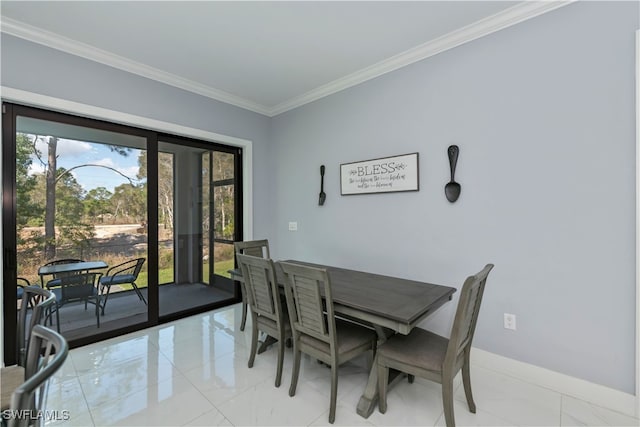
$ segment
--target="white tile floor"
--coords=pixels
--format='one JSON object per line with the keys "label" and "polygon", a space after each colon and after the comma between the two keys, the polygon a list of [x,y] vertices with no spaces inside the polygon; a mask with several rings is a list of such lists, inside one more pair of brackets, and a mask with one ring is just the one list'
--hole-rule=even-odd
{"label": "white tile floor", "polygon": [[[291,367],[291,352],[286,353],[282,387],[274,388],[276,352],[273,348],[258,356],[252,370],[247,367],[250,338],[250,324],[244,332],[239,331],[240,309],[236,305],[73,350],[62,368],[50,384],[48,409],[69,412],[70,420],[49,422],[48,425],[105,426],[163,426],[328,425],[330,370],[304,357],[296,395],[292,398],[288,396]],[[639,426],[639,420],[479,367],[472,367],[472,384],[478,411],[472,415],[468,410],[460,381],[455,395],[455,413],[457,425],[486,426],[520,425],[524,426],[613,425]],[[388,412],[383,415],[376,410],[367,420],[357,415],[355,409],[367,380],[366,357],[340,367],[338,405],[335,425],[445,426],[439,385],[418,379],[413,385],[403,381],[391,389],[388,396]]]}

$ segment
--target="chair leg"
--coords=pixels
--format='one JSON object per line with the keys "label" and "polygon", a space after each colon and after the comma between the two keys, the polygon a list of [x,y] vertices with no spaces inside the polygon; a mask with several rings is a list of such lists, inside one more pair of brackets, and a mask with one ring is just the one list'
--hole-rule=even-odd
{"label": "chair leg", "polygon": [[60,333],[60,327],[59,310],[59,306],[56,306],[55,312],[56,316],[56,324],[57,332]]}
{"label": "chair leg", "polygon": [[389,370],[387,366],[384,366],[378,359],[378,365],[373,369],[377,369],[378,381],[378,402],[379,412],[383,414],[387,412],[387,387]]}
{"label": "chair leg", "polygon": [[149,305],[148,304],[146,300],[138,287],[135,282],[131,282],[131,284],[139,299],[145,303],[145,305]]}
{"label": "chair leg", "polygon": [[102,290],[104,293],[104,288],[106,287],[107,291],[106,294],[104,294],[104,300],[102,304],[102,314],[104,317],[105,311],[105,309],[108,298],[110,291],[110,287],[111,287],[110,285],[104,286],[103,284]]}
{"label": "chair leg", "polygon": [[242,303],[242,315],[240,329],[242,331],[244,331],[246,323],[248,307],[246,292],[245,285],[243,282],[240,282],[240,286]]}
{"label": "chair leg", "polygon": [[283,368],[283,364],[285,345],[284,333],[282,333],[278,341],[278,359],[277,372],[275,382],[275,387],[279,387],[281,383],[281,380]]}
{"label": "chair leg", "polygon": [[250,355],[248,366],[250,368],[254,367],[253,366],[257,350],[258,334],[257,320],[257,316],[252,313],[252,320],[253,324],[252,331],[252,337]]}
{"label": "chair leg", "polygon": [[469,353],[467,351],[462,369],[462,374],[463,384],[468,405],[470,412],[476,413],[476,406],[473,398],[471,386],[470,373]]}
{"label": "chair leg", "polygon": [[294,348],[293,352],[294,356],[294,366],[293,364],[291,383],[289,391],[289,396],[294,396],[296,389],[300,370],[301,358],[301,353],[298,349],[294,338]]}
{"label": "chair leg", "polygon": [[96,298],[95,301],[95,311],[97,322],[97,328],[100,328],[100,310],[101,312],[100,302],[98,298]]}
{"label": "chair leg", "polygon": [[453,377],[443,378],[442,387],[443,403],[444,409],[445,423],[447,427],[455,427],[455,423],[453,403]]}
{"label": "chair leg", "polygon": [[338,363],[334,360],[331,367],[332,380],[331,383],[331,395],[329,417],[329,423],[333,424],[335,420],[336,406],[337,397],[338,379]]}
{"label": "chair leg", "polygon": [[410,384],[414,383],[415,379],[415,376],[410,374],[408,374],[408,381]]}

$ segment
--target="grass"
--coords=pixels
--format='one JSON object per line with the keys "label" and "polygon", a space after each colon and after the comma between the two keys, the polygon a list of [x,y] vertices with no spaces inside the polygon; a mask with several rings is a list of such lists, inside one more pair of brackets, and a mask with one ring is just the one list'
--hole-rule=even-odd
{"label": "grass", "polygon": [[[220,276],[229,278],[230,276],[228,270],[235,268],[233,259],[229,260],[219,261],[214,264],[214,274]],[[159,269],[159,283],[162,284],[173,283],[174,279],[173,268]],[[141,271],[136,282],[139,288],[145,288],[148,284],[148,271]],[[209,264],[207,263],[203,265],[203,276],[208,278],[209,268]],[[133,286],[129,285],[122,285],[123,290],[131,290]]]}

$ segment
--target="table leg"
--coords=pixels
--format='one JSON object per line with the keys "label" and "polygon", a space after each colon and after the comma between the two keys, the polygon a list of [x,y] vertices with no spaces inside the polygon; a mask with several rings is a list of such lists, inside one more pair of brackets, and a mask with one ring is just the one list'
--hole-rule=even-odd
{"label": "table leg", "polygon": [[267,335],[265,339],[261,344],[257,351],[258,354],[260,354],[267,350],[268,347],[273,344],[277,342],[277,339],[276,339],[269,335]]}
{"label": "table leg", "polygon": [[[373,360],[367,384],[357,406],[357,413],[364,418],[368,418],[373,412],[378,402],[378,385],[377,362],[378,357],[377,354]],[[379,338],[378,345],[380,345],[386,341],[394,332],[388,329],[377,326],[374,326]],[[392,369],[389,369],[389,384],[393,384],[399,376],[400,372]]]}

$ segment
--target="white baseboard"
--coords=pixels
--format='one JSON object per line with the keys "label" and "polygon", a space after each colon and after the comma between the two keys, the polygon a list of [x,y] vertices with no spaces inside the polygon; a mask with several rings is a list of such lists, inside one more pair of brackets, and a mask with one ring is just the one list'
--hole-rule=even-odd
{"label": "white baseboard", "polygon": [[639,417],[639,402],[634,395],[550,370],[485,351],[474,347],[471,353],[471,364],[488,369],[573,397],[634,417]]}

